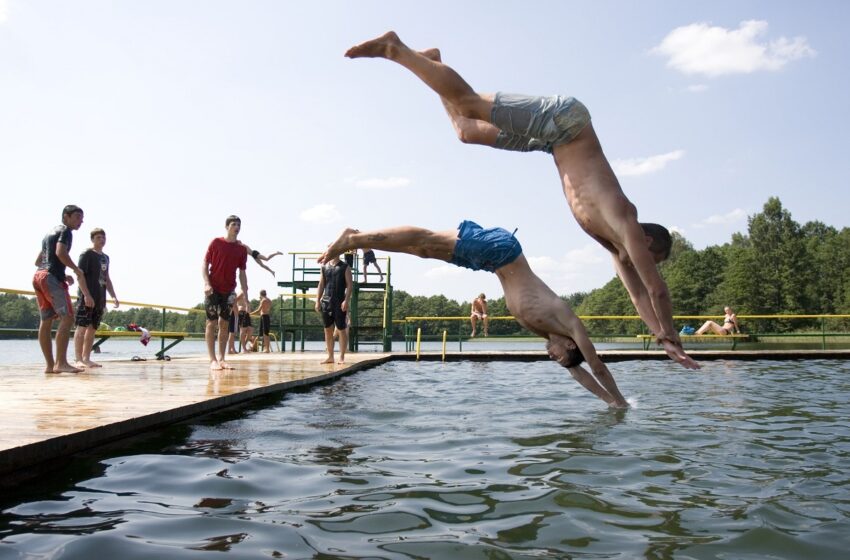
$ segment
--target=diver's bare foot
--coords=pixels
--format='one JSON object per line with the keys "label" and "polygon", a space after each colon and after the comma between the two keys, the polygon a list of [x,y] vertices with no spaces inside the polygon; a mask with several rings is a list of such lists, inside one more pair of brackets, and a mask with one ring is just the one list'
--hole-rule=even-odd
{"label": "diver's bare foot", "polygon": [[85,364],[82,360],[78,360],[74,362],[73,366],[81,369],[85,369],[86,365]]}
{"label": "diver's bare foot", "polygon": [[379,57],[392,59],[393,55],[397,53],[398,49],[405,46],[394,31],[389,31],[383,35],[352,47],[346,51],[345,56],[349,58],[358,58],[365,57],[372,58]]}
{"label": "diver's bare foot", "polygon": [[217,360],[214,360],[210,362],[210,370],[217,371],[219,371],[223,369],[221,365]]}
{"label": "diver's bare foot", "polygon": [[84,371],[83,369],[77,368],[68,363],[58,364],[54,366],[53,373],[80,373]]}
{"label": "diver's bare foot", "polygon": [[320,363],[320,365],[328,364],[332,364],[334,363],[334,359],[332,357],[327,359],[318,363]]}
{"label": "diver's bare foot", "polygon": [[276,256],[284,254],[283,253],[279,251],[276,251],[267,256],[267,260],[270,260]]}
{"label": "diver's bare foot", "polygon": [[218,363],[220,363],[221,369],[230,370],[235,369],[235,366],[234,366],[223,360],[222,360]]}
{"label": "diver's bare foot", "polygon": [[422,55],[429,59],[434,61],[441,62],[441,54],[438,48],[431,48],[418,52]]}
{"label": "diver's bare foot", "polygon": [[677,345],[669,339],[663,339],[661,343],[665,351],[670,358],[687,369],[699,369],[702,367],[699,364],[685,353],[681,346]]}
{"label": "diver's bare foot", "polygon": [[345,362],[344,358],[340,358],[340,360],[336,363],[339,364],[344,364]]}
{"label": "diver's bare foot", "polygon": [[[83,363],[85,367],[92,368],[98,368],[103,367],[99,364],[91,360],[85,360],[81,363]],[[79,365],[76,367],[80,367]]]}
{"label": "diver's bare foot", "polygon": [[46,368],[44,372],[44,373],[48,373],[50,374],[54,373],[54,365],[49,364]]}
{"label": "diver's bare foot", "polygon": [[329,245],[325,251],[317,260],[320,263],[324,263],[338,256],[348,249],[354,247],[350,247],[350,237],[352,234],[359,233],[359,230],[352,228],[347,228],[342,231],[337,239]]}

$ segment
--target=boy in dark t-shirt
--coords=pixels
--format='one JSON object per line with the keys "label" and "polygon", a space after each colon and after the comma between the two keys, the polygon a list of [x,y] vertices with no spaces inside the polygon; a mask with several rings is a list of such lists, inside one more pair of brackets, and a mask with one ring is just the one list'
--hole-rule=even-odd
{"label": "boy in dark t-shirt", "polygon": [[322,267],[318,288],[319,297],[315,304],[315,310],[321,314],[327,351],[327,358],[321,364],[334,364],[334,328],[339,332],[340,356],[338,363],[343,365],[348,341],[347,318],[352,292],[353,282],[351,268],[345,261],[340,259],[340,253],[336,253],[325,261]]}
{"label": "boy in dark t-shirt", "polygon": [[117,309],[119,305],[109,274],[109,256],[102,252],[106,241],[105,231],[99,227],[91,230],[90,237],[93,246],[80,254],[78,265],[85,275],[85,282],[81,283],[87,286],[93,302],[93,306],[86,306],[81,290],[78,298],[75,319],[75,328],[74,340],[76,367],[102,367],[91,360],[91,354],[95,332],[99,326],[105,310],[107,292],[112,296],[114,305]]}
{"label": "boy in dark t-shirt", "polygon": [[[85,306],[94,305],[86,283],[84,273],[73,261],[69,255],[72,239],[72,232],[80,227],[83,222],[84,214],[82,209],[75,205],[68,205],[62,211],[62,224],[56,227],[44,237],[41,248],[35,261],[38,268],[33,278],[33,286],[37,299],[40,312],[40,321],[38,339],[46,364],[45,373],[77,373],[82,371],[68,363],[66,354],[73,318],[68,286],[74,282],[72,277],[65,274],[66,267],[70,267],[77,277]],[[60,320],[55,339],[56,350],[55,361],[51,338],[53,322],[56,318]]]}

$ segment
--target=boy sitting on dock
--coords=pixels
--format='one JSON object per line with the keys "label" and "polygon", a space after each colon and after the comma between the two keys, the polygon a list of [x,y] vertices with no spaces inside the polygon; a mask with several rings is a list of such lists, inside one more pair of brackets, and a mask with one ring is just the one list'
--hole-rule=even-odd
{"label": "boy sitting on dock", "polygon": [[[547,349],[550,357],[569,370],[571,375],[585,388],[611,406],[625,408],[628,404],[620,392],[610,371],[597,355],[582,323],[566,302],[556,295],[531,269],[523,254],[519,241],[509,232],[501,228],[484,229],[474,222],[464,220],[457,229],[437,232],[412,226],[403,226],[368,232],[361,232],[352,228],[345,229],[318,259],[321,264],[347,250],[362,247],[371,247],[386,251],[406,253],[423,258],[437,259],[474,270],[482,269],[495,273],[502,284],[508,308],[523,327],[547,339]],[[592,375],[579,365],[586,360]]]}

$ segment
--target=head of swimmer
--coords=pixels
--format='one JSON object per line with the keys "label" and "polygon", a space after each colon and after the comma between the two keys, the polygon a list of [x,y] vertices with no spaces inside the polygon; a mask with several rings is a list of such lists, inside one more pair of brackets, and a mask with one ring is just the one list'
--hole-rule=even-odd
{"label": "head of swimmer", "polygon": [[547,351],[550,358],[557,362],[562,366],[569,369],[580,365],[585,359],[582,353],[572,338],[556,335],[550,335],[546,345]]}
{"label": "head of swimmer", "polygon": [[655,263],[659,264],[668,258],[670,254],[672,246],[672,237],[668,229],[658,224],[652,223],[640,223],[645,235],[648,248],[653,255]]}

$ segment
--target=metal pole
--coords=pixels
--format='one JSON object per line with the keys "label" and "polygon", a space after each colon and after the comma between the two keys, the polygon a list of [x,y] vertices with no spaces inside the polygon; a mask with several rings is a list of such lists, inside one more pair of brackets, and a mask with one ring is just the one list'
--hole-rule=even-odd
{"label": "metal pole", "polygon": [[282,294],[279,294],[279,338],[280,342],[279,346],[281,352],[285,352],[285,342],[284,311],[283,306],[284,306]]}
{"label": "metal pole", "polygon": [[447,330],[444,329],[443,333],[442,346],[442,361],[445,362],[446,360],[446,346],[447,334]]}
{"label": "metal pole", "polygon": [[[166,308],[162,307],[162,322],[161,331],[165,333],[166,327]],[[165,343],[165,339],[163,336],[161,339],[161,355],[164,360]]]}

